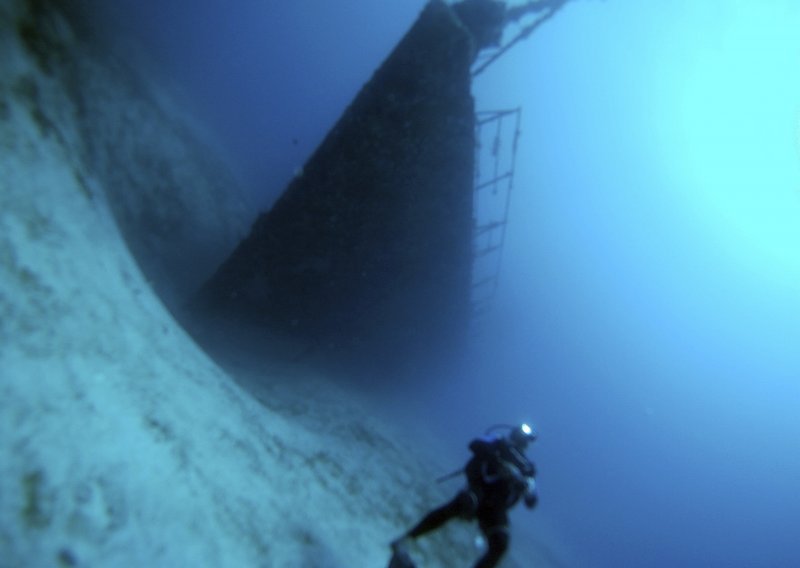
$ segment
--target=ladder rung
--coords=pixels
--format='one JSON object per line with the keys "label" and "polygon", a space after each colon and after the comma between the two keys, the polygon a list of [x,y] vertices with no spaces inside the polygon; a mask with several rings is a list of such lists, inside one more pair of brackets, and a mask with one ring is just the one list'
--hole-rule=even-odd
{"label": "ladder rung", "polygon": [[479,281],[472,283],[472,288],[477,288],[482,286],[493,282],[497,280],[497,276],[490,276]]}
{"label": "ladder rung", "polygon": [[478,118],[476,126],[481,126],[486,124],[503,118],[510,115],[520,113],[520,109],[509,109],[511,110],[497,111],[478,111],[476,114]]}
{"label": "ladder rung", "polygon": [[478,191],[485,188],[493,185],[503,180],[511,177],[513,173],[509,172],[498,177],[475,186],[474,191]]}
{"label": "ladder rung", "polygon": [[476,257],[484,256],[489,254],[497,250],[501,249],[501,245],[495,245],[497,246],[488,247],[479,251],[478,250],[475,254]]}
{"label": "ladder rung", "polygon": [[475,235],[481,235],[492,230],[499,228],[506,225],[507,221],[497,221],[476,227],[475,231]]}

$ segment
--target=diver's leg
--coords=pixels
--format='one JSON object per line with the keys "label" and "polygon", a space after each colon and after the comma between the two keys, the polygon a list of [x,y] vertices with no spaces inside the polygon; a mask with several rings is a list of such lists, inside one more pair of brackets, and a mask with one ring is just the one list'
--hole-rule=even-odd
{"label": "diver's leg", "polygon": [[392,549],[396,553],[404,548],[409,539],[413,539],[439,528],[448,521],[454,517],[473,518],[475,510],[476,499],[473,493],[465,489],[455,496],[453,500],[442,506],[430,512],[415,526],[409,531],[400,537],[394,540],[391,544]]}
{"label": "diver's leg", "polygon": [[424,534],[437,529],[451,519],[462,514],[462,498],[460,494],[448,503],[430,512],[414,527],[406,535],[412,538],[416,538]]}
{"label": "diver's leg", "polygon": [[475,564],[474,568],[493,568],[497,565],[509,546],[510,536],[507,514],[504,510],[486,510],[478,512],[478,516],[480,527],[487,541],[488,549],[482,558]]}

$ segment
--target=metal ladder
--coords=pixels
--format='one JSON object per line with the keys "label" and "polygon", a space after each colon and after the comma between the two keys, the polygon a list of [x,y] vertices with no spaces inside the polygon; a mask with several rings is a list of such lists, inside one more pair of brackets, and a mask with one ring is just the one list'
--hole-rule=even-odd
{"label": "metal ladder", "polygon": [[518,142],[521,132],[521,108],[506,110],[477,112],[476,117],[476,127],[475,138],[476,146],[473,199],[473,254],[471,303],[473,319],[481,316],[489,307],[497,290],[501,268],[514,179]]}

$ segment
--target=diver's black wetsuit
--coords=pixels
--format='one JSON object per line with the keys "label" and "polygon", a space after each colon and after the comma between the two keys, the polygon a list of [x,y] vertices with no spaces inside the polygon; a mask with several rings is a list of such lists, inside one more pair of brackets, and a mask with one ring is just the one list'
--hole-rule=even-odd
{"label": "diver's black wetsuit", "polygon": [[407,535],[415,538],[438,528],[453,518],[477,519],[488,545],[487,553],[475,564],[475,568],[491,568],[495,566],[508,548],[509,542],[508,510],[524,496],[526,505],[530,508],[536,505],[537,498],[534,485],[535,467],[522,452],[503,438],[481,438],[471,442],[469,448],[474,454],[465,469],[469,487],[461,491],[448,503],[430,512]]}

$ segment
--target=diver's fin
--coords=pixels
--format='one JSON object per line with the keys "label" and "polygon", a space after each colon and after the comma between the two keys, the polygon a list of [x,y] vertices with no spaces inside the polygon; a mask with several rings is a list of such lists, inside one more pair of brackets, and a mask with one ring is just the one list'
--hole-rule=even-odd
{"label": "diver's fin", "polygon": [[398,548],[394,552],[389,563],[388,568],[416,568],[416,566],[411,558],[405,550]]}

